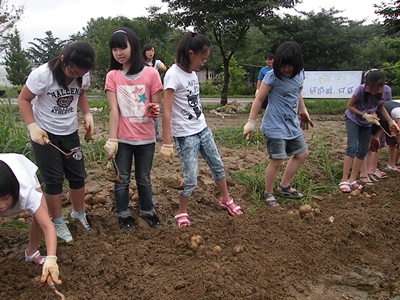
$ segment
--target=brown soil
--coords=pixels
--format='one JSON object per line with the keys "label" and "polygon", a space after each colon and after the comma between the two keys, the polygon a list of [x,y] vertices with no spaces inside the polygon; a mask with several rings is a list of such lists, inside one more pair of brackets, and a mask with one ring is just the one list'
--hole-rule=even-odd
{"label": "brown soil", "polygon": [[[163,226],[158,229],[151,229],[138,216],[137,198],[133,181],[131,207],[137,221],[136,230],[130,233],[119,230],[113,210],[112,183],[105,180],[104,162],[88,167],[87,190],[87,209],[94,228],[86,232],[80,224],[70,223],[74,241],[71,245],[59,244],[58,251],[60,274],[63,284],[57,288],[69,299],[299,299],[319,300],[338,299],[391,299],[400,293],[399,263],[400,259],[400,232],[399,174],[390,173],[389,177],[372,186],[368,186],[360,196],[351,196],[336,190],[327,194],[312,195],[312,213],[299,214],[299,202],[290,202],[278,208],[262,206],[257,210],[251,201],[250,192],[239,182],[233,180],[230,175],[239,170],[252,168],[267,160],[263,146],[231,149],[219,143],[218,147],[226,167],[229,189],[236,202],[244,208],[246,214],[233,218],[217,206],[218,193],[205,162],[200,159],[199,184],[190,201],[189,212],[193,225],[187,228],[177,228],[172,218],[178,206],[174,179],[180,168],[177,156],[172,167],[156,159],[152,172],[155,204]],[[0,299],[60,299],[49,287],[40,285],[33,279],[41,273],[41,267],[23,261],[22,255],[27,239],[27,231],[15,228],[7,229],[3,227],[0,231],[1,266],[0,271]],[[304,133],[311,151],[316,148],[314,136],[324,133],[332,165],[341,163],[345,146],[344,122],[339,116],[313,116],[315,127]],[[244,125],[247,116],[238,114],[223,118],[213,114],[206,114],[210,128]],[[308,160],[305,166],[310,174],[306,180],[328,184],[326,175]],[[191,238],[196,235],[202,236],[202,243],[193,248],[189,247]],[[69,200],[64,199],[65,216],[70,209]],[[386,164],[386,158],[381,155],[380,168]]]}

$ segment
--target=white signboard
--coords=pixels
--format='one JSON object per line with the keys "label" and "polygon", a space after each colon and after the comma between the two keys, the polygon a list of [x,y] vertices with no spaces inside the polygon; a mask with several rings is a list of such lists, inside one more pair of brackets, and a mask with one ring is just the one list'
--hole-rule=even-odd
{"label": "white signboard", "polygon": [[353,93],[356,88],[361,84],[362,75],[362,71],[305,71],[305,79],[302,94],[303,98],[345,98],[349,99]]}

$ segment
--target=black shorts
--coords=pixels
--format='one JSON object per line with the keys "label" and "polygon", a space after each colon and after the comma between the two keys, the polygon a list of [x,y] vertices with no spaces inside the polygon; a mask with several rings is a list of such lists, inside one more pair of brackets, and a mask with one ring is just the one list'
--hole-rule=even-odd
{"label": "black shorts", "polygon": [[50,141],[55,145],[67,153],[74,152],[73,155],[68,158],[57,149],[50,145],[42,145],[32,142],[32,145],[35,161],[39,169],[42,180],[46,184],[58,184],[63,183],[64,177],[69,181],[82,181],[87,177],[85,170],[84,159],[77,130],[73,133],[65,136],[54,135],[48,132],[47,133]]}

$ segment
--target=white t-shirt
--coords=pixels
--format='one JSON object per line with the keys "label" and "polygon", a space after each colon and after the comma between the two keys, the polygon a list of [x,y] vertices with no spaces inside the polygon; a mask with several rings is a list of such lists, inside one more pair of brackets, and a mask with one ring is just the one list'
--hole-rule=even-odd
{"label": "white t-shirt", "polygon": [[24,156],[20,154],[10,153],[0,153],[0,160],[6,163],[11,169],[15,175],[19,183],[20,187],[19,196],[19,200],[14,208],[6,212],[4,215],[0,213],[0,217],[10,216],[16,213],[24,211],[28,211],[33,215],[37,210],[41,204],[42,193],[39,192],[35,189],[40,188],[40,184],[36,175],[37,166]]}
{"label": "white t-shirt", "polygon": [[164,90],[169,89],[174,90],[174,96],[171,114],[171,132],[174,137],[180,137],[192,135],[201,132],[207,125],[200,101],[199,92],[199,82],[195,71],[188,73],[184,71],[175,64],[173,64],[168,70],[165,75],[164,82]]}
{"label": "white t-shirt", "polygon": [[77,106],[79,97],[82,89],[88,88],[90,84],[90,72],[86,73],[82,78],[82,88],[78,86],[77,78],[73,80],[66,90],[57,83],[47,63],[40,66],[31,72],[26,82],[26,87],[36,96],[33,101],[33,108],[34,118],[39,127],[55,135],[68,135],[76,131],[78,125],[77,114]]}
{"label": "white t-shirt", "polygon": [[152,67],[156,70],[159,70],[159,65],[161,62],[161,60],[156,59],[153,67],[152,61],[151,61],[146,64],[150,67]]}

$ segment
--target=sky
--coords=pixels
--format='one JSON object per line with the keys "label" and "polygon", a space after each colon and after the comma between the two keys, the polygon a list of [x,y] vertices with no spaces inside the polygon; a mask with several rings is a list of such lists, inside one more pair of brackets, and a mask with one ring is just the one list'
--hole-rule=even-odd
{"label": "sky", "polygon": [[[45,31],[52,31],[54,37],[58,37],[62,40],[68,39],[70,35],[83,31],[82,28],[86,26],[88,21],[92,18],[126,16],[124,17],[133,18],[143,16],[147,16],[146,8],[152,5],[162,7],[165,11],[166,5],[159,0],[149,0],[145,1],[135,0],[68,0],[64,1],[48,0],[8,0],[8,6],[13,5],[17,7],[23,5],[25,6],[24,13],[21,21],[17,22],[17,28],[21,34],[22,42],[22,48],[27,49],[34,38],[45,38]],[[320,12],[322,8],[327,9],[334,7],[339,10],[343,10],[342,16],[358,21],[367,17],[366,25],[379,17],[374,12],[373,3],[379,4],[382,0],[364,0],[360,1],[346,0],[303,0],[303,3],[296,5],[296,9],[308,12],[312,11],[316,12]],[[291,10],[283,10],[289,13]]]}

